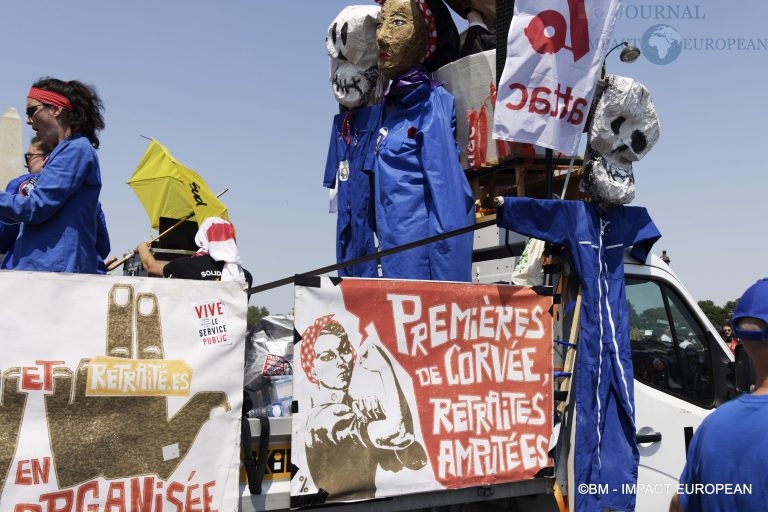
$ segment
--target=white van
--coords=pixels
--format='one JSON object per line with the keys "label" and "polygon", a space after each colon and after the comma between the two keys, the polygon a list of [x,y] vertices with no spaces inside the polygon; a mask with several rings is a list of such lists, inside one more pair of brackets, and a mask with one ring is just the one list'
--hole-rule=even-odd
{"label": "white van", "polygon": [[[666,510],[683,468],[688,444],[694,431],[705,417],[718,406],[736,394],[733,354],[674,273],[659,257],[653,255],[644,263],[626,259],[625,264],[626,295],[630,311],[630,329],[634,366],[637,437],[640,456],[637,495],[637,511]],[[653,333],[666,332],[672,342],[662,341]],[[651,336],[644,335],[650,329]]]}

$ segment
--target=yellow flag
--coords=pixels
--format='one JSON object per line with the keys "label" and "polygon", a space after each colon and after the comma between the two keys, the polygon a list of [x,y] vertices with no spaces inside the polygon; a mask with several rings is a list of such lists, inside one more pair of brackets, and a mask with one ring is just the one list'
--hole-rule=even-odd
{"label": "yellow flag", "polygon": [[134,191],[147,212],[153,228],[159,229],[159,217],[194,220],[200,225],[206,217],[219,217],[229,220],[226,207],[210,190],[207,184],[197,173],[175,160],[165,147],[152,138],[146,151],[133,174],[127,183]]}

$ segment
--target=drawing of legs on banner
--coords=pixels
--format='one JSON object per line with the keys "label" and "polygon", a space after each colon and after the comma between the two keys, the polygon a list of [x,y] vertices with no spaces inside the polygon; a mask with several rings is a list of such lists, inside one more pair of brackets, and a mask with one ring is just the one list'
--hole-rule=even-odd
{"label": "drawing of legs on banner", "polygon": [[390,359],[381,348],[372,343],[362,347],[362,354],[359,358],[346,330],[331,314],[318,318],[302,335],[300,350],[302,368],[309,382],[314,385],[309,394],[311,407],[306,415],[306,433],[304,441],[307,467],[316,487],[329,492],[329,499],[334,501],[373,498],[376,493],[376,480],[379,469],[394,472],[404,469],[419,470],[428,463],[423,445],[415,437],[412,415]]}
{"label": "drawing of legs on banner", "polygon": [[132,285],[113,285],[109,295],[105,355],[81,360],[76,372],[64,367],[53,368],[53,393],[45,396],[45,407],[55,471],[60,487],[68,487],[100,477],[111,479],[153,474],[164,480],[168,479],[185,457],[203,425],[214,408],[221,407],[228,411],[230,406],[226,393],[219,391],[196,392],[172,418],[168,417],[168,397],[189,397],[192,380],[192,369],[186,361],[165,359],[159,305],[155,294],[140,293],[135,296]]}
{"label": "drawing of legs on banner", "polygon": [[2,379],[0,383],[0,495],[18,444],[19,432],[27,399],[27,393],[19,392],[20,368],[11,368],[2,372]]}

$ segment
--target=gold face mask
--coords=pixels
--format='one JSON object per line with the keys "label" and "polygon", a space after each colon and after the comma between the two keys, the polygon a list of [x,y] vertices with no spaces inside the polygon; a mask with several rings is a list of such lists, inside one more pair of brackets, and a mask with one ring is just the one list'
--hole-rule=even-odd
{"label": "gold face mask", "polygon": [[386,0],[382,6],[376,33],[377,45],[377,61],[379,69],[388,79],[396,79],[406,71],[423,62],[429,40],[426,25],[415,3],[410,0]]}

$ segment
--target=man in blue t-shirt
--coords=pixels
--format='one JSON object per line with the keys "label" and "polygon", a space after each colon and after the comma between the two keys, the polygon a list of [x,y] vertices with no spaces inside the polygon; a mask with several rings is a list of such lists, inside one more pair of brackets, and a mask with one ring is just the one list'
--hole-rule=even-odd
{"label": "man in blue t-shirt", "polygon": [[704,420],[696,432],[689,447],[687,461],[680,478],[679,494],[673,497],[670,507],[670,512],[725,511],[751,511],[764,510],[768,501],[768,439],[764,432],[768,423],[768,277],[753,284],[739,299],[732,318],[733,331],[754,364],[756,379],[752,394],[744,394],[721,406]]}

